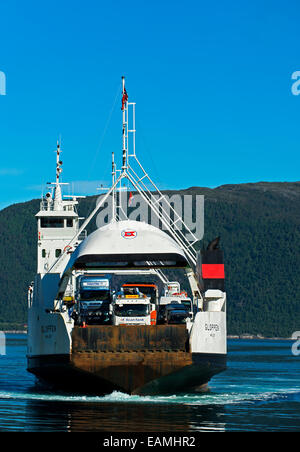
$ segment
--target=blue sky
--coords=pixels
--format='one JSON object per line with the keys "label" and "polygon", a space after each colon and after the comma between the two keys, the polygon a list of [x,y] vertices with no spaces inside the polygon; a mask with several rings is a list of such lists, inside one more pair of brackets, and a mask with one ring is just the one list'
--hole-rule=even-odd
{"label": "blue sky", "polygon": [[182,1],[89,1],[31,1],[12,0],[0,2],[0,70],[6,75],[6,95],[0,95],[0,208],[16,202],[39,198],[44,184],[55,177],[55,142],[61,135],[63,168],[62,179],[71,183],[69,190],[82,194],[95,194],[97,185],[110,181],[111,151],[121,160],[121,121],[120,98],[121,76],[125,75],[129,100],[137,102],[137,154],[160,187],[176,189],[198,186],[216,187],[223,184],[265,181],[300,181],[300,96],[291,95],[292,73],[300,69],[299,30],[300,5],[298,1]]}

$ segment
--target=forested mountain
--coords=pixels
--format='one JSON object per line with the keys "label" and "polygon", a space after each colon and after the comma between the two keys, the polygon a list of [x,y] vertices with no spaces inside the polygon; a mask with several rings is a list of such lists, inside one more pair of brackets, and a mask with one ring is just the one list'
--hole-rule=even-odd
{"label": "forested mountain", "polygon": [[[205,226],[204,245],[217,236],[221,235],[221,243],[225,256],[228,322],[228,334],[261,334],[265,336],[290,337],[294,331],[300,331],[300,182],[290,183],[262,183],[226,185],[212,189],[196,187],[171,193],[188,194],[201,194],[205,196]],[[36,246],[37,236],[35,215],[39,208],[39,199],[10,206],[0,212],[0,329],[21,327],[26,321],[28,284],[33,280],[36,268]],[[80,200],[79,214],[84,217],[95,207],[95,196]],[[89,230],[96,227],[94,222]]]}

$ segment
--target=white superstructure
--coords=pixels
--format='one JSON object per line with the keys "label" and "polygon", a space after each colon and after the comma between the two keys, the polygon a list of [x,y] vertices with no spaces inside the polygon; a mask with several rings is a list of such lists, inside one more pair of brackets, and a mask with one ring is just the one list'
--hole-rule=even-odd
{"label": "white superstructure", "polygon": [[57,265],[55,269],[55,273],[60,273],[64,268],[70,254],[81,241],[85,234],[79,237],[73,247],[68,246],[69,242],[77,233],[79,229],[79,217],[76,208],[78,202],[75,196],[65,200],[62,195],[62,190],[61,186],[66,184],[60,182],[60,175],[62,171],[62,162],[60,158],[61,149],[59,144],[57,144],[56,157],[56,182],[48,184],[50,189],[40,203],[40,211],[36,214],[38,239],[37,272],[44,276],[63,253],[65,257]]}
{"label": "white superstructure", "polygon": [[[41,201],[40,210],[36,215],[37,221],[37,273],[35,279],[28,292],[28,354],[40,354],[69,352],[71,347],[70,340],[70,331],[72,323],[67,314],[67,310],[57,304],[56,299],[57,288],[62,274],[74,250],[86,236],[85,231],[78,235],[80,219],[76,210],[78,202],[75,196],[65,198],[62,194],[62,188],[65,184],[60,181],[60,175],[62,171],[62,163],[60,159],[61,149],[57,142],[56,157],[56,181],[48,184],[48,191]],[[73,292],[72,281],[70,280],[66,291]],[[76,239],[72,244],[72,248],[69,244],[74,235]]]}

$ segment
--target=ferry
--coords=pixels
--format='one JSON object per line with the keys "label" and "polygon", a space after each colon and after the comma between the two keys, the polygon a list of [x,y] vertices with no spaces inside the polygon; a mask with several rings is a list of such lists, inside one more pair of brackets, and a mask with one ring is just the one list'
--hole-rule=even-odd
{"label": "ferry", "polygon": [[[129,394],[148,395],[202,391],[212,377],[226,369],[227,346],[226,321],[226,299],[223,252],[219,245],[219,238],[212,241],[206,249],[199,246],[199,241],[154,182],[137,157],[135,146],[135,103],[128,100],[124,77],[122,77],[121,113],[122,117],[122,164],[118,170],[112,153],[112,183],[87,218],[78,217],[79,196],[63,196],[61,148],[57,143],[56,156],[56,181],[48,185],[47,194],[42,198],[39,211],[36,215],[37,225],[37,272],[28,290],[28,324],[27,369],[41,381],[59,389],[102,395],[117,391]],[[132,220],[124,215],[120,201],[125,183],[133,192],[138,194],[158,220],[163,229],[141,221]],[[110,199],[112,211],[108,222],[87,235],[86,227]],[[184,282],[169,280],[170,270],[183,274]],[[161,199],[169,209],[161,209]],[[179,222],[188,234],[183,234],[179,227]]]}

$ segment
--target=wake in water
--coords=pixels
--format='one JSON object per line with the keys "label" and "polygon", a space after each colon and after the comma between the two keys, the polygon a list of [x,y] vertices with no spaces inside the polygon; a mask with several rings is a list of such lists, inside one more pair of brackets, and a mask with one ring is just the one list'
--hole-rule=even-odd
{"label": "wake in water", "polygon": [[150,396],[129,395],[117,391],[105,396],[58,392],[53,388],[37,385],[34,377],[26,371],[25,355],[26,351],[26,344],[18,345],[19,340],[2,359],[0,370],[0,431],[62,431],[117,432],[220,431],[300,431],[300,385],[299,381],[300,359],[291,355],[290,344],[285,341],[264,342],[236,341],[232,344],[233,350],[229,355],[228,370],[213,379],[210,383],[210,392],[202,393]]}
{"label": "wake in water", "polygon": [[178,404],[196,406],[219,405],[249,403],[267,403],[286,400],[300,401],[300,392],[291,390],[288,392],[285,390],[272,392],[252,393],[248,392],[243,393],[233,392],[228,393],[182,394],[163,396],[148,396],[130,395],[117,391],[105,396],[89,396],[74,394],[66,394],[43,392],[30,392],[0,391],[0,399],[41,401],[54,402],[98,403],[101,404],[108,403],[145,404]]}

